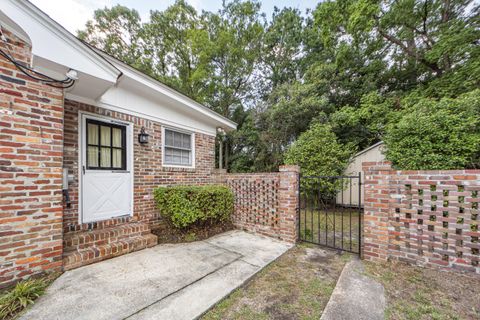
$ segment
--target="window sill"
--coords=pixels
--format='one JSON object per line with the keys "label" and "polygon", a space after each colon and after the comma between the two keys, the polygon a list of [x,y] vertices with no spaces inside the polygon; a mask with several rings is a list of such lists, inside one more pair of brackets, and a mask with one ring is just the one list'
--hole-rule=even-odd
{"label": "window sill", "polygon": [[196,170],[194,166],[184,166],[166,165],[162,165],[162,169],[163,171],[180,172],[195,172],[195,170]]}

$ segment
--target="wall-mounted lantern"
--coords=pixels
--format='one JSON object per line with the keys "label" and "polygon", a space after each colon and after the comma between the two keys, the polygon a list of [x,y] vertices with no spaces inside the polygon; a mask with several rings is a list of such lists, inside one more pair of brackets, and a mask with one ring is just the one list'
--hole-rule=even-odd
{"label": "wall-mounted lantern", "polygon": [[140,144],[144,144],[148,143],[148,141],[149,133],[148,135],[145,131],[145,127],[142,127],[140,132],[138,136],[138,140]]}

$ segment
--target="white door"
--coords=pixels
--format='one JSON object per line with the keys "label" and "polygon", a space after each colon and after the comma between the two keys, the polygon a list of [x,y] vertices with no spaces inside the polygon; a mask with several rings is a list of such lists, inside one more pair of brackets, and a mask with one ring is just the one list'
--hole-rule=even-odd
{"label": "white door", "polygon": [[132,154],[132,130],[131,125],[106,118],[99,118],[82,113],[81,120],[81,163],[80,167],[81,173],[81,223],[92,222],[122,216],[133,215],[133,203]]}

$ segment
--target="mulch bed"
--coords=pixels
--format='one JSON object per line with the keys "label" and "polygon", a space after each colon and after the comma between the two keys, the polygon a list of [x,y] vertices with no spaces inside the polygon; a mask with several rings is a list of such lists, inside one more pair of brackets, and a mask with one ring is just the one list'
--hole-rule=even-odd
{"label": "mulch bed", "polygon": [[173,243],[180,243],[197,241],[206,239],[218,234],[235,229],[233,225],[229,220],[224,222],[220,222],[212,223],[208,222],[183,229],[179,229],[172,226],[165,222],[151,227],[151,233],[157,235],[158,239],[158,244]]}

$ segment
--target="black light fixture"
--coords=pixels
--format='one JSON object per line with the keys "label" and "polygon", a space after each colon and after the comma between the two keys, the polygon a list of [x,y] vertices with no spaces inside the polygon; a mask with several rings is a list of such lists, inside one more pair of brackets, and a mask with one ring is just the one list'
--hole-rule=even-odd
{"label": "black light fixture", "polygon": [[140,144],[144,144],[148,143],[148,141],[149,133],[148,135],[145,131],[145,127],[142,127],[140,132],[138,136],[138,140]]}

